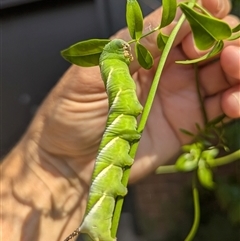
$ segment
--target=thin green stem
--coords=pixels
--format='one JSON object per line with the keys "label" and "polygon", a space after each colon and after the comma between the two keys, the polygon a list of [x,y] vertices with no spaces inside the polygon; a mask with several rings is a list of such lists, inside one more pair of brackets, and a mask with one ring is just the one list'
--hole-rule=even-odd
{"label": "thin green stem", "polygon": [[[209,167],[215,167],[225,165],[235,161],[240,160],[240,150],[238,150],[228,155],[218,158],[206,161],[208,162]],[[175,173],[180,172],[180,171],[176,169],[175,165],[164,165],[166,166],[161,166],[157,168],[155,173],[158,174],[164,174]],[[185,172],[189,172],[191,171],[187,171]]]}
{"label": "thin green stem", "polygon": [[152,30],[143,35],[138,39],[133,39],[128,42],[130,44],[140,40],[141,39],[145,38],[146,36],[150,35],[155,32],[159,30],[160,29],[160,25],[158,26]]}
{"label": "thin green stem", "polygon": [[234,161],[240,160],[240,149],[228,155],[218,158],[210,160],[208,160],[208,163],[210,167],[222,166],[223,165],[228,164]]}
{"label": "thin green stem", "polygon": [[154,99],[160,80],[162,72],[166,62],[168,56],[176,36],[181,26],[185,19],[185,17],[186,16],[182,15],[177,24],[170,35],[165,47],[162,53],[161,59],[160,59],[158,67],[155,74],[151,88],[143,111],[141,119],[139,123],[138,130],[141,134],[145,126],[151,109]]}
{"label": "thin green stem", "polygon": [[[155,96],[160,80],[161,75],[168,56],[174,41],[179,30],[181,26],[185,19],[185,15],[182,15],[175,27],[171,33],[164,49],[161,56],[156,73],[155,74],[151,88],[144,108],[138,128],[138,133],[142,133],[146,124]],[[120,197],[118,197],[116,201],[115,211],[114,211],[112,223],[112,227],[111,231],[112,237],[116,237],[117,230],[124,198]],[[128,182],[130,173],[130,168],[129,168],[124,171],[124,172],[122,180],[123,185],[126,186]],[[129,155],[134,158],[139,144],[139,142],[132,144],[132,146]]]}
{"label": "thin green stem", "polygon": [[197,92],[198,97],[201,109],[202,114],[203,116],[204,124],[206,125],[208,122],[208,118],[204,104],[204,103],[201,93],[200,88],[199,73],[198,65],[197,64],[193,64],[194,66],[195,73],[195,77]]}
{"label": "thin green stem", "polygon": [[163,165],[165,166],[160,166],[156,169],[155,173],[158,174],[163,174],[176,173],[180,171],[176,169],[175,165]]}
{"label": "thin green stem", "polygon": [[200,212],[199,195],[198,190],[196,184],[196,175],[193,176],[192,187],[193,196],[194,208],[194,221],[190,231],[188,235],[184,241],[189,241],[193,240],[198,229],[200,218]]}

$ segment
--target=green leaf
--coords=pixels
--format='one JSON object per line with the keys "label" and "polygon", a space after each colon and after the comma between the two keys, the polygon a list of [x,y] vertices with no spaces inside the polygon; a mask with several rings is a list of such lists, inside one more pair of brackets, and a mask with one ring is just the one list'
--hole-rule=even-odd
{"label": "green leaf", "polygon": [[198,159],[200,155],[200,153],[201,153],[203,149],[203,145],[199,142],[197,142],[192,144],[186,145],[184,145],[180,148],[185,152],[190,152],[193,154],[191,155],[196,155]]}
{"label": "green leaf", "polygon": [[193,133],[185,129],[180,128],[180,131],[185,134],[189,136],[193,136],[191,137],[195,136]]}
{"label": "green leaf", "polygon": [[209,159],[210,160],[216,159],[214,158],[218,155],[219,151],[219,150],[215,148],[211,148],[213,149],[206,150],[202,152],[201,158],[205,160],[207,163]]}
{"label": "green leaf", "polygon": [[226,116],[227,115],[223,114],[221,115],[220,115],[215,118],[211,120],[207,123],[207,126],[215,126],[217,124],[221,123]]}
{"label": "green leaf", "polygon": [[210,52],[196,59],[190,60],[178,61],[174,61],[178,64],[189,64],[198,63],[202,61],[204,61],[213,57],[220,53],[224,46],[224,45],[223,41],[220,41],[216,42],[214,46]]}
{"label": "green leaf", "polygon": [[99,58],[102,51],[105,45],[111,41],[108,39],[89,39],[91,40],[82,41],[77,43],[62,51],[61,52],[61,56],[62,54],[63,58],[70,62],[70,63],[85,67],[89,67],[98,65],[99,63]]}
{"label": "green leaf", "polygon": [[153,65],[153,58],[151,54],[144,46],[139,43],[136,43],[135,48],[136,55],[139,63],[142,67],[146,69],[150,69]]}
{"label": "green leaf", "polygon": [[213,189],[215,187],[215,183],[213,181],[213,177],[212,170],[206,164],[204,160],[200,160],[198,166],[197,175],[199,180],[202,185],[203,186],[208,189]]}
{"label": "green leaf", "polygon": [[164,34],[160,32],[157,37],[157,45],[160,51],[163,51],[164,48],[169,37],[170,36],[164,35]]}
{"label": "green leaf", "polygon": [[226,40],[230,41],[235,40],[239,38],[240,38],[240,32],[235,34],[234,34]]}
{"label": "green leaf", "polygon": [[126,20],[129,32],[132,39],[138,39],[142,36],[143,24],[143,17],[141,9],[137,1],[135,0],[127,0],[126,11]]}
{"label": "green leaf", "polygon": [[176,13],[177,5],[177,1],[175,0],[162,0],[162,4],[163,8],[162,16],[160,28],[162,28],[168,25],[174,20]]}
{"label": "green leaf", "polygon": [[200,127],[199,123],[195,123],[196,129],[200,132],[201,131],[201,127]]}
{"label": "green leaf", "polygon": [[217,41],[226,39],[230,37],[232,32],[231,29],[228,24],[216,18],[211,17],[198,12],[191,8],[186,4],[184,3],[179,3],[179,5],[181,9],[185,15],[191,27],[193,34],[196,46],[201,50],[206,50],[213,46],[213,44]]}
{"label": "green leaf", "polygon": [[202,140],[202,141],[205,146],[207,147],[212,145],[213,144],[209,141],[205,139]]}
{"label": "green leaf", "polygon": [[232,28],[232,32],[234,33],[240,31],[240,25],[239,23],[236,27]]}
{"label": "green leaf", "polygon": [[181,155],[180,156],[177,160],[175,164],[175,166],[177,170],[186,172],[187,171],[191,171],[197,168],[198,164],[198,158],[195,157],[197,156],[192,155],[189,153],[185,153]]}
{"label": "green leaf", "polygon": [[203,147],[201,143],[197,142],[192,144],[182,146],[182,149],[185,153],[181,155],[180,156],[177,160],[175,164],[176,169],[180,171],[191,171],[197,168],[199,159],[201,155],[202,149]]}

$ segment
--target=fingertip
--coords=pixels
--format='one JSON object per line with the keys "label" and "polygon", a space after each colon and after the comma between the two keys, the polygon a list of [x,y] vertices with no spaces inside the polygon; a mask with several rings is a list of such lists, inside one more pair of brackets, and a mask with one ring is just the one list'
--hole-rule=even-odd
{"label": "fingertip", "polygon": [[223,111],[228,117],[233,118],[240,118],[240,85],[238,85],[228,90],[223,94],[222,99],[222,107]]}
{"label": "fingertip", "polygon": [[231,2],[228,0],[202,0],[202,6],[204,7],[211,13],[216,17],[221,19],[222,18],[223,18],[230,12],[231,8]]}
{"label": "fingertip", "polygon": [[228,46],[222,51],[220,61],[221,61],[221,65],[225,73],[229,76],[238,80],[240,79],[240,72],[239,68],[240,58],[240,47],[236,46]]}

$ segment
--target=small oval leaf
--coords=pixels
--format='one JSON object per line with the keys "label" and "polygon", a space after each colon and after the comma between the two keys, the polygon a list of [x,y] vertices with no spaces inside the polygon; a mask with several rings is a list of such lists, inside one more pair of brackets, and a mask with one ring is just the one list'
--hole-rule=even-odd
{"label": "small oval leaf", "polygon": [[185,129],[180,128],[179,130],[184,134],[188,135],[189,136],[194,137],[195,135],[191,132]]}
{"label": "small oval leaf", "polygon": [[236,27],[232,28],[232,32],[234,33],[240,31],[240,25],[239,23]]}
{"label": "small oval leaf", "polygon": [[197,172],[198,178],[200,182],[202,185],[203,186],[208,189],[213,189],[215,187],[215,183],[213,181],[213,176],[212,171],[206,164],[204,160],[200,160],[199,163]]}
{"label": "small oval leaf", "polygon": [[202,159],[203,159],[207,162],[210,160],[216,159],[214,158],[218,155],[219,151],[219,150],[215,148],[211,148],[213,149],[206,150],[202,152],[202,157],[201,155]]}
{"label": "small oval leaf", "polygon": [[161,23],[160,28],[162,28],[170,24],[174,19],[176,14],[177,6],[177,1],[175,0],[162,0],[162,5],[163,9]]}
{"label": "small oval leaf", "polygon": [[105,45],[111,41],[108,39],[89,39],[91,40],[82,41],[77,43],[62,51],[61,52],[61,56],[62,54],[63,58],[70,62],[70,63],[85,67],[95,66],[99,64],[99,58],[102,51]]}
{"label": "small oval leaf", "polygon": [[221,114],[223,115],[220,115],[213,119],[208,122],[207,125],[209,127],[214,126],[220,123],[222,123],[223,119],[227,116],[225,114]]}
{"label": "small oval leaf", "polygon": [[195,123],[196,129],[200,132],[201,131],[201,127],[199,123]]}
{"label": "small oval leaf", "polygon": [[181,155],[180,156],[177,160],[175,164],[176,169],[182,171],[191,171],[197,168],[199,159],[201,155],[202,149],[203,147],[201,143],[197,142],[192,144],[182,146],[182,149],[185,153]]}
{"label": "small oval leaf", "polygon": [[198,63],[202,61],[204,61],[211,58],[215,56],[221,52],[224,46],[224,44],[222,40],[217,42],[216,42],[214,46],[210,52],[196,59],[190,60],[179,61],[175,61],[175,63],[180,64],[189,64]]}
{"label": "small oval leaf", "polygon": [[187,4],[183,3],[179,3],[179,5],[181,9],[185,15],[191,27],[193,34],[196,46],[201,50],[206,50],[208,49],[217,41],[226,39],[230,37],[232,33],[231,29],[228,24],[216,18],[210,17],[209,15],[205,15],[189,7]]}
{"label": "small oval leaf", "polygon": [[142,36],[143,24],[143,17],[141,9],[137,1],[135,0],[127,0],[126,11],[126,20],[129,32],[132,39],[138,39]]}
{"label": "small oval leaf", "polygon": [[170,36],[164,35],[164,34],[160,32],[157,37],[157,45],[159,50],[162,51],[163,51],[164,48],[169,37]]}
{"label": "small oval leaf", "polygon": [[146,69],[150,69],[153,65],[153,58],[151,54],[144,46],[139,43],[136,43],[135,48],[136,55],[139,63],[142,67]]}
{"label": "small oval leaf", "polygon": [[240,39],[240,32],[235,34],[234,34],[226,40],[231,41],[238,39],[239,37]]}
{"label": "small oval leaf", "polygon": [[198,159],[194,156],[189,153],[185,153],[181,155],[177,160],[175,164],[175,166],[177,170],[186,172],[187,171],[191,171],[197,168],[198,164]]}
{"label": "small oval leaf", "polygon": [[199,142],[197,142],[192,144],[186,145],[184,145],[181,147],[184,152],[190,152],[195,155],[196,155],[198,159],[203,149],[203,145]]}

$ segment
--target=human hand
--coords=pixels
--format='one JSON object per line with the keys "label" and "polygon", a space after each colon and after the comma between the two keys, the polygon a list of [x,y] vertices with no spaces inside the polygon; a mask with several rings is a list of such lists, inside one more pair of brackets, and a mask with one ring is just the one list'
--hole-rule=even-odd
{"label": "human hand", "polygon": [[[40,123],[39,116],[45,119],[42,129],[37,131],[41,133],[38,139],[32,135],[42,150],[50,154],[66,158],[68,167],[75,170],[92,167],[105,125],[107,116],[107,98],[102,80],[101,80],[98,68],[84,68],[72,66],[52,92],[39,112],[36,120]],[[189,138],[180,132],[180,127],[196,133],[195,123],[203,124],[201,110],[196,93],[194,69],[190,66],[176,65],[175,60],[198,57],[202,53],[195,48],[188,24],[184,24],[176,41],[176,46],[171,53],[167,62],[145,131],[141,140],[135,163],[132,169],[131,180],[136,180],[150,173],[158,166],[167,162],[177,154],[181,145],[189,141]],[[239,117],[238,105],[231,103],[232,91],[237,92],[239,87],[238,61],[234,61],[233,57],[238,58],[239,50],[239,40],[227,44],[219,61],[200,67],[201,89],[205,102],[208,117],[211,119],[221,114],[222,110],[230,117]],[[139,97],[144,105],[155,71],[159,53],[155,43],[156,35],[151,35],[142,41],[146,47],[150,49],[156,61],[154,67],[149,71],[140,68],[135,60],[129,68],[137,84]],[[202,1],[204,6],[211,12],[215,11],[218,18],[222,18],[232,25],[236,25],[238,21],[235,17],[226,16],[230,9],[229,1],[223,1],[223,6],[216,11],[216,1]],[[159,9],[143,20],[147,29],[149,25],[154,28],[160,23]],[[129,39],[127,30],[122,30],[113,37],[116,38]],[[166,33],[170,32],[175,22],[165,29]],[[88,184],[90,175],[84,181]],[[231,56],[230,60],[226,60]]]}

